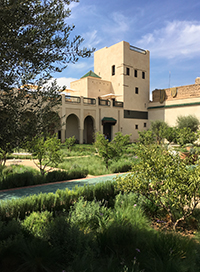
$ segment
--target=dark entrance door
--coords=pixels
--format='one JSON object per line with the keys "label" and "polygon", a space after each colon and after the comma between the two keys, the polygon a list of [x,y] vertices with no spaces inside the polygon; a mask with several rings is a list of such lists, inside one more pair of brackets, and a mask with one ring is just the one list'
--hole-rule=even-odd
{"label": "dark entrance door", "polygon": [[94,141],[94,135],[93,120],[91,116],[87,116],[84,123],[85,134],[86,140],[85,138],[85,143],[90,144],[92,144]]}
{"label": "dark entrance door", "polygon": [[111,135],[112,129],[112,125],[109,123],[105,123],[103,126],[103,134],[107,136],[107,139],[111,140],[112,134]]}

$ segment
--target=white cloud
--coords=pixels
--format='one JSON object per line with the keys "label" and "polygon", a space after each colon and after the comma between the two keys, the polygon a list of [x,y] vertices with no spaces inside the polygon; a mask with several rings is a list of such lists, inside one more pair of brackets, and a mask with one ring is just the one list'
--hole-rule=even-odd
{"label": "white cloud", "polygon": [[82,34],[84,38],[85,42],[83,44],[84,47],[90,48],[94,47],[95,48],[101,43],[102,39],[99,37],[98,36],[98,32],[97,30],[93,30],[93,31],[85,33]]}
{"label": "white cloud", "polygon": [[69,77],[70,78],[63,77],[59,77],[61,78],[53,78],[48,82],[50,83],[56,79],[57,81],[57,85],[61,87],[66,86],[68,88],[70,88],[70,83],[73,81],[77,80],[77,78],[73,78]]}
{"label": "white cloud", "polygon": [[108,22],[103,26],[103,30],[108,33],[111,34],[120,34],[124,33],[128,31],[130,26],[130,18],[128,18],[125,16],[120,12],[112,12]]}
{"label": "white cloud", "polygon": [[143,48],[149,49],[153,57],[161,57],[170,59],[171,58],[181,58],[185,57],[187,58],[191,58],[200,53],[200,22],[182,21],[175,21],[171,22],[167,22],[166,27],[153,31],[153,33],[149,33],[143,36],[142,38],[137,44]]}

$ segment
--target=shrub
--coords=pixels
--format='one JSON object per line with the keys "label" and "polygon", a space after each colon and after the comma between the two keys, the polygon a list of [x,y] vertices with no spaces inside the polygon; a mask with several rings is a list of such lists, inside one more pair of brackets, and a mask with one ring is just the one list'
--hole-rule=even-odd
{"label": "shrub", "polygon": [[3,177],[0,183],[0,189],[6,189],[20,187],[28,186],[33,185],[40,184],[45,182],[45,178],[38,174],[34,175],[34,173],[32,172],[24,172],[22,173],[11,173],[5,177]]}
{"label": "shrub", "polygon": [[55,218],[55,219],[49,226],[47,230],[47,234],[49,242],[52,246],[54,248],[58,249],[59,253],[59,259],[62,264],[69,266],[70,263],[74,261],[77,262],[84,256],[85,257],[88,255],[92,254],[91,250],[89,247],[89,243],[93,242],[91,241],[90,237],[86,235],[81,231],[74,225],[70,224],[68,219],[63,216],[62,216]]}
{"label": "shrub", "polygon": [[69,180],[69,176],[68,172],[65,171],[55,170],[54,171],[48,172],[46,176],[45,177],[47,183],[60,181]]}
{"label": "shrub", "polygon": [[45,233],[48,227],[48,226],[53,219],[52,213],[48,212],[49,211],[45,211],[43,212],[34,212],[32,213],[23,221],[22,226],[32,234],[37,237],[41,237],[43,238],[45,237]]}
{"label": "shrub", "polygon": [[176,135],[177,143],[181,145],[182,146],[188,143],[193,143],[197,140],[198,136],[195,132],[191,131],[191,129],[186,127],[179,129],[176,130]]}
{"label": "shrub", "polygon": [[95,200],[89,202],[85,200],[84,200],[82,196],[71,208],[70,213],[70,221],[73,225],[74,224],[80,228],[80,229],[84,229],[85,232],[94,231],[100,231],[104,228],[105,228],[107,221],[109,218],[109,211],[102,203]]}
{"label": "shrub", "polygon": [[122,160],[115,161],[117,162],[112,162],[112,163],[109,168],[113,174],[114,173],[127,172],[131,170],[132,166],[133,163],[131,161],[120,159]]}
{"label": "shrub", "polygon": [[155,140],[154,135],[152,130],[146,130],[144,131],[139,131],[138,133],[139,135],[138,142],[141,144],[147,145],[155,143]]}
{"label": "shrub", "polygon": [[197,117],[192,115],[187,115],[189,116],[178,116],[176,122],[179,129],[188,128],[193,132],[196,132],[198,129],[200,123],[198,118]]}
{"label": "shrub", "polygon": [[124,177],[118,177],[117,181],[118,185],[116,189],[126,192],[132,191],[145,196],[150,201],[166,211],[170,217],[175,230],[178,223],[184,220],[193,213],[194,210],[198,203],[200,182],[199,175],[200,167],[198,166],[191,171],[187,169],[184,161],[181,161],[178,155],[172,155],[161,147],[154,145],[147,148],[147,147],[141,145],[138,151],[138,155],[140,159],[139,163],[133,165],[133,173],[129,174]]}

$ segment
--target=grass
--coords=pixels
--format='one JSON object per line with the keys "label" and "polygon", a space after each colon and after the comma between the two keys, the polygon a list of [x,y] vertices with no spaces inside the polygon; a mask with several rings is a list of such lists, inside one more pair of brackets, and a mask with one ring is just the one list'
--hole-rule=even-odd
{"label": "grass", "polygon": [[79,272],[102,272],[100,271],[110,272],[196,272],[200,270],[200,249],[199,238],[193,239],[173,232],[156,230],[151,227],[151,218],[146,215],[136,194],[132,193],[125,195],[120,194],[115,197],[113,206],[107,207],[106,202],[94,200],[86,201],[83,196],[73,203],[69,211],[63,210],[63,212],[55,214],[47,211],[39,212],[33,212],[23,220],[21,219],[4,222],[0,222],[0,260],[1,272],[12,271],[41,271],[58,272],[62,271]]}
{"label": "grass", "polygon": [[78,168],[82,168],[87,169],[89,174],[92,175],[96,175],[94,176],[108,174],[119,172],[126,172],[131,170],[131,166],[132,164],[137,162],[138,159],[132,157],[126,158],[122,158],[118,161],[110,161],[109,168],[107,169],[101,158],[97,156],[93,155],[92,156],[76,158],[68,158],[64,160],[64,162],[58,165],[58,168],[69,170]]}

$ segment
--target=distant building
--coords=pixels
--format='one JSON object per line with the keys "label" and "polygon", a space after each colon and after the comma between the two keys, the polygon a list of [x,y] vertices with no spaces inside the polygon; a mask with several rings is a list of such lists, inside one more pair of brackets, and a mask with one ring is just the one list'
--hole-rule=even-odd
{"label": "distant building", "polygon": [[128,43],[123,41],[110,47],[106,47],[95,52],[94,55],[94,72],[90,71],[78,80],[71,83],[70,88],[74,90],[69,95],[70,89],[68,89],[66,95],[63,93],[63,101],[60,116],[63,116],[63,125],[61,131],[61,136],[62,142],[66,138],[74,135],[80,143],[91,143],[95,132],[99,131],[107,135],[112,139],[116,132],[120,131],[124,134],[132,134],[131,141],[137,141],[139,130],[147,129],[149,125],[148,120],[149,86],[149,51],[132,46]]}
{"label": "distant building", "polygon": [[152,93],[153,101],[149,103],[148,108],[149,117],[149,121],[158,119],[167,122],[171,126],[175,126],[177,117],[181,115],[184,116],[191,115],[195,115],[200,121],[200,78],[196,78],[195,83],[196,84],[177,87],[170,88],[161,90],[154,90]]}
{"label": "distant building", "polygon": [[59,132],[59,136],[63,142],[68,137],[75,136],[79,143],[92,143],[94,139],[94,133],[99,131],[112,139],[116,132],[120,131],[124,134],[131,134],[131,142],[137,141],[138,135],[138,131],[147,130],[150,126],[150,122],[156,120],[162,120],[167,122],[170,126],[174,126],[176,121],[177,116],[193,114],[200,119],[200,78],[197,78],[195,84],[181,87],[174,87],[169,89],[153,91],[153,101],[149,101],[150,75],[150,52],[133,46],[127,42],[123,41],[110,47],[106,47],[99,50],[94,53],[94,72],[90,71],[79,79],[71,83],[70,88],[65,91],[62,95],[62,106],[59,114],[63,124]]}

